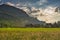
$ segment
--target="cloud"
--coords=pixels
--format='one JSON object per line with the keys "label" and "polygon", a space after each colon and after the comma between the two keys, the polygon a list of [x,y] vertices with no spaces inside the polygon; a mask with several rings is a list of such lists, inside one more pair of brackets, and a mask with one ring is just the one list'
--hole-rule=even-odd
{"label": "cloud", "polygon": [[2,0],[0,0],[0,5],[3,4]]}
{"label": "cloud", "polygon": [[16,5],[10,2],[5,3],[12,6],[14,6]]}
{"label": "cloud", "polygon": [[37,16],[37,19],[41,21],[45,21],[47,23],[52,23],[60,21],[60,13],[59,12],[55,12],[55,11],[57,7],[49,7],[51,6],[47,7],[44,11],[43,9],[42,12],[43,16],[39,16],[41,15]]}
{"label": "cloud", "polygon": [[1,1],[3,0],[0,0]]}
{"label": "cloud", "polygon": [[[49,6],[44,9],[40,9],[42,8],[38,9],[34,7],[32,7],[31,17],[37,18],[39,21],[45,21],[47,23],[54,23],[60,21],[60,12],[55,12],[57,7]],[[57,11],[59,11],[58,9]]]}
{"label": "cloud", "polygon": [[39,0],[41,1],[37,1],[34,3],[27,2],[25,3],[20,2],[16,3],[10,2],[6,2],[6,4],[10,4],[9,5],[18,7],[21,6],[33,7],[39,8],[37,7],[40,5],[42,5],[48,1],[44,0]]}
{"label": "cloud", "polygon": [[[28,3],[22,4],[24,3],[19,3],[15,4],[10,2],[7,2],[8,5],[14,6],[25,11],[29,16],[36,18],[40,21],[45,21],[47,23],[52,23],[60,21],[60,13],[59,12],[55,12],[55,11],[57,7],[52,6],[48,6],[44,9],[38,8],[38,9],[35,7],[31,5],[34,5],[30,3],[26,4]],[[42,4],[47,3],[47,0],[41,0],[37,3],[39,3],[39,5],[44,5]],[[29,7],[30,6],[32,7]],[[30,14],[29,15],[29,13],[30,13]]]}
{"label": "cloud", "polygon": [[48,0],[41,0],[35,3],[38,3],[36,4],[42,5],[48,2]]}

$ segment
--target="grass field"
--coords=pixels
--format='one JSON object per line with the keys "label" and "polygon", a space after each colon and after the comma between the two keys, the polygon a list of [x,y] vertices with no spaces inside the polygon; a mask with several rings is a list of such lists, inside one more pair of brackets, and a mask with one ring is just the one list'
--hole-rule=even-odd
{"label": "grass field", "polygon": [[60,28],[0,28],[0,40],[60,40]]}

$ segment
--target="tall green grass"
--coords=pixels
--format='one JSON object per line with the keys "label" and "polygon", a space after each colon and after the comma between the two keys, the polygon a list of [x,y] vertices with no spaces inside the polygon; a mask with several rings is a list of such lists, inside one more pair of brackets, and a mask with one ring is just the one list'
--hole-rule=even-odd
{"label": "tall green grass", "polygon": [[0,28],[0,40],[60,40],[60,28]]}

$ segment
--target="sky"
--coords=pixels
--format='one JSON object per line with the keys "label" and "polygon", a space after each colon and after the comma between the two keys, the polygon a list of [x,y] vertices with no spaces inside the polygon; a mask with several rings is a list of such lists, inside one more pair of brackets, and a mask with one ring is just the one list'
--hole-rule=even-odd
{"label": "sky", "polygon": [[27,4],[29,6],[33,6],[38,8],[43,7],[50,6],[48,5],[55,6],[60,6],[60,5],[57,4],[60,4],[60,0],[0,0],[0,3],[5,3],[10,2],[16,4],[20,3],[25,4]]}
{"label": "sky", "polygon": [[[36,10],[41,10],[35,13],[32,12],[31,15],[33,17],[35,17],[35,15],[37,19],[40,21],[45,21],[47,23],[52,23],[60,21],[60,12],[55,12],[55,9],[58,7],[60,7],[60,0],[0,0],[0,5],[3,4],[8,4],[12,6],[14,6],[18,8],[20,8],[20,6],[24,6],[22,9],[28,13],[31,11],[27,8],[25,7],[30,7],[32,11]],[[40,16],[41,12],[44,16]],[[37,15],[38,15],[37,17],[36,15]]]}

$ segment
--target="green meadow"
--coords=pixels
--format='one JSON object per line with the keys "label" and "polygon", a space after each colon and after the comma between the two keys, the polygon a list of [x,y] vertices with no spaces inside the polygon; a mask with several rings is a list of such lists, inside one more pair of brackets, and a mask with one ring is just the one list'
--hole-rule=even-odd
{"label": "green meadow", "polygon": [[60,28],[0,28],[0,40],[60,40]]}

